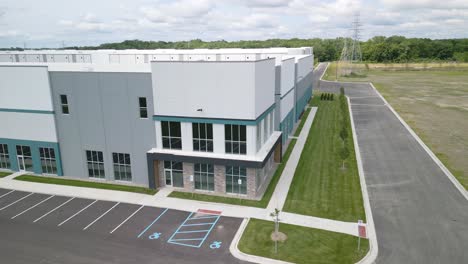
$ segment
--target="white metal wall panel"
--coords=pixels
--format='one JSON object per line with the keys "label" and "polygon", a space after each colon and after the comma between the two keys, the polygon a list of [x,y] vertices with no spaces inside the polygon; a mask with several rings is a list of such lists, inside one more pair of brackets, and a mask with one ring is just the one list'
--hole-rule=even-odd
{"label": "white metal wall panel", "polygon": [[[247,62],[228,63],[224,62],[179,62],[175,63],[167,62],[152,62],[152,76],[155,111],[156,115],[172,116],[218,118],[231,119],[255,119],[255,63]],[[272,84],[269,101],[273,102],[274,84]],[[265,82],[258,82],[262,89],[264,89]],[[271,78],[274,83],[273,69],[272,68]],[[196,111],[201,108],[203,111]]]}
{"label": "white metal wall panel", "polygon": [[281,66],[281,95],[283,95],[287,93],[290,89],[294,87],[295,75],[295,62],[294,58],[290,58],[292,59],[283,60]]}
{"label": "white metal wall panel", "polygon": [[29,110],[41,110],[52,111],[53,107],[47,67],[27,66],[0,66],[0,78],[1,82],[0,89],[0,108]]}
{"label": "white metal wall panel", "polygon": [[4,124],[0,130],[0,138],[40,141],[51,142],[57,142],[56,130],[54,116],[53,114],[20,113],[16,112],[4,112],[0,111],[0,121]]}
{"label": "white metal wall panel", "polygon": [[274,97],[275,91],[275,63],[273,59],[269,60],[265,60],[254,62],[255,68],[255,118],[259,117],[263,113],[270,107],[272,106],[275,101]]}
{"label": "white metal wall panel", "polygon": [[298,60],[297,63],[298,67],[297,71],[298,71],[297,75],[298,79],[300,79],[304,78],[308,74],[313,71],[313,55],[312,55],[305,57]]}

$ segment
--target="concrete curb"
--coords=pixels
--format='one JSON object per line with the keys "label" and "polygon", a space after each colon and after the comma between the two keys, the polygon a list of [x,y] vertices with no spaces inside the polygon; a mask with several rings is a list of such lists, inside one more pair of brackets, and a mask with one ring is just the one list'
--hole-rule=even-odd
{"label": "concrete curb", "polygon": [[468,200],[468,193],[458,180],[455,177],[446,167],[439,159],[430,149],[419,137],[411,128],[401,117],[378,91],[372,83],[368,83],[386,104],[387,106],[393,113],[398,119],[402,125],[406,128],[415,139],[427,153],[432,159],[440,168],[449,179],[455,186],[466,200]]}
{"label": "concrete curb", "polygon": [[292,264],[291,262],[287,262],[263,257],[247,254],[242,252],[238,249],[238,245],[241,238],[247,226],[250,219],[248,218],[244,218],[230,245],[229,249],[231,254],[238,259],[245,261],[256,263],[267,264]]}
{"label": "concrete curb", "polygon": [[353,137],[353,141],[355,150],[356,159],[358,167],[358,173],[360,178],[362,195],[363,195],[364,207],[367,221],[366,222],[366,227],[369,240],[369,252],[357,263],[361,264],[374,263],[377,257],[378,253],[378,243],[375,228],[369,197],[365,178],[365,174],[363,168],[357,136],[352,113],[350,98],[346,97],[347,98],[349,114],[350,118]]}

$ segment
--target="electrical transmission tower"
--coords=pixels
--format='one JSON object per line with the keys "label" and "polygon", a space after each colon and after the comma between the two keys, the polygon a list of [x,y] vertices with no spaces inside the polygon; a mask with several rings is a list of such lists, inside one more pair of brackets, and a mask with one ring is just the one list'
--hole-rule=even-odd
{"label": "electrical transmission tower", "polygon": [[354,19],[352,23],[352,28],[351,37],[344,37],[344,43],[340,58],[340,62],[339,62],[341,69],[341,75],[348,75],[352,73],[353,69],[352,63],[358,62],[362,62],[362,55],[360,45],[361,29],[362,25],[360,21],[360,15],[358,12],[354,15]]}

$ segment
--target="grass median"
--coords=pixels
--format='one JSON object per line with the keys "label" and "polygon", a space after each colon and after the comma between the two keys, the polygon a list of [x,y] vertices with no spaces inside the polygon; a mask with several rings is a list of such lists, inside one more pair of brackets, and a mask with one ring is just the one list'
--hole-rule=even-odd
{"label": "grass median", "polygon": [[358,244],[358,238],[354,236],[322,230],[286,224],[280,224],[280,231],[287,235],[287,239],[283,242],[278,242],[278,250],[276,254],[274,251],[274,243],[271,239],[271,234],[274,230],[274,223],[269,221],[254,219],[251,218],[238,245],[239,250],[245,253],[280,260],[297,263],[355,263],[365,256],[369,248],[369,244],[367,239],[361,239],[360,250],[357,250]]}
{"label": "grass median", "polygon": [[208,202],[224,203],[228,204],[248,206],[266,208],[274,191],[283,171],[285,166],[294,147],[296,143],[296,139],[291,139],[290,143],[283,157],[283,161],[279,164],[277,169],[274,174],[261,200],[257,201],[251,200],[245,200],[233,197],[226,197],[193,193],[173,191],[169,196],[170,197],[203,201]]}
{"label": "grass median", "polygon": [[131,192],[153,195],[158,191],[143,187],[126,185],[112,184],[96,182],[88,181],[73,180],[69,179],[63,179],[52,177],[47,177],[31,175],[22,175],[13,179],[17,180],[31,182],[51,184],[81,187],[109,190]]}
{"label": "grass median", "polygon": [[[337,95],[334,101],[320,100],[320,95],[315,95],[312,104],[319,107],[302,153],[283,210],[294,213],[351,222],[355,222],[360,219],[365,220],[365,214],[359,176],[357,166],[348,111],[344,112],[340,109],[340,102]],[[345,143],[350,155],[345,161],[345,169],[342,168],[342,160],[339,154]],[[347,123],[346,128],[348,137],[344,142],[340,137],[340,131],[343,125],[343,120]]]}
{"label": "grass median", "polygon": [[12,174],[11,172],[0,172],[0,178],[2,178]]}

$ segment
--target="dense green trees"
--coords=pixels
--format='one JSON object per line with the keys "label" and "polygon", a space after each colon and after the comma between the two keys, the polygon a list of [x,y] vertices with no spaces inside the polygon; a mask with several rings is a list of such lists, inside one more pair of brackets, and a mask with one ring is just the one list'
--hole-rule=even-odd
{"label": "dense green trees", "polygon": [[[362,55],[364,61],[375,62],[403,62],[426,61],[453,61],[468,62],[468,39],[455,39],[435,40],[420,38],[408,38],[401,36],[393,36],[389,37],[377,36],[365,41],[361,42]],[[182,49],[205,48],[209,49],[216,48],[257,48],[280,47],[305,47],[310,46],[314,47],[314,53],[316,58],[321,61],[330,61],[339,59],[345,38],[327,39],[305,39],[293,38],[288,39],[248,40],[235,41],[231,42],[221,40],[208,42],[198,39],[187,41],[170,42],[162,41],[152,41],[128,40],[118,43],[106,43],[98,46],[78,47],[68,47],[66,48],[87,49],[160,49],[169,48]],[[20,48],[11,48],[20,50]]]}

